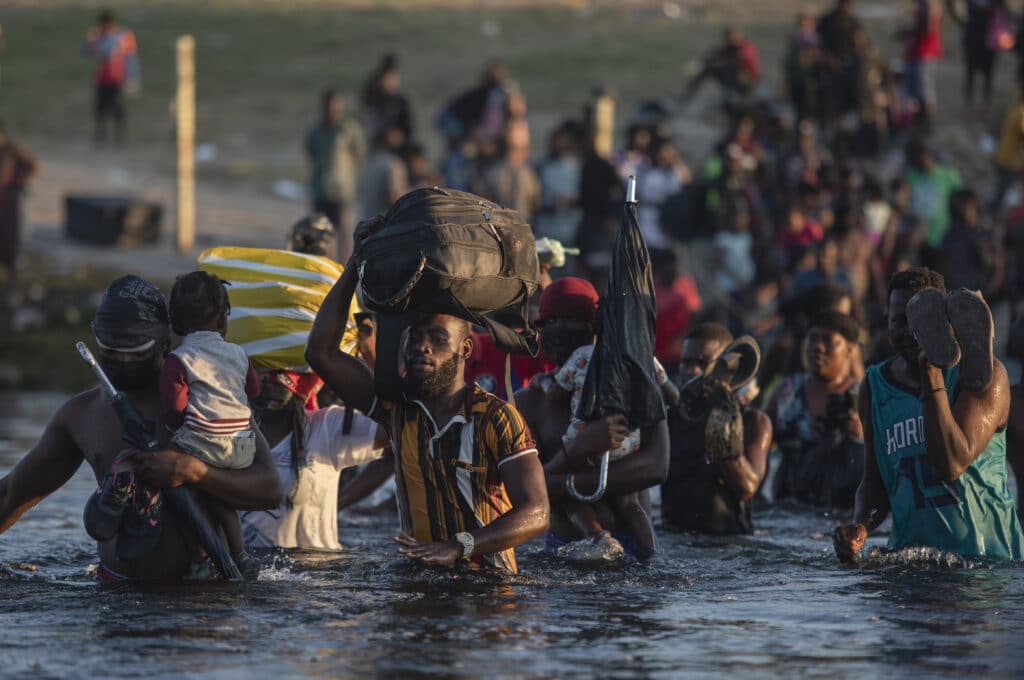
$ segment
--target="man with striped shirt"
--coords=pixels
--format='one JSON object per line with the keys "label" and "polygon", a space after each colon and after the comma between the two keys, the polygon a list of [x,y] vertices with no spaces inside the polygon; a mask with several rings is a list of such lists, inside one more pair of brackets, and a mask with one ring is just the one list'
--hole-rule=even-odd
{"label": "man with striped shirt", "polygon": [[[428,315],[410,327],[404,355],[406,371],[402,398],[386,402],[375,394],[373,374],[362,362],[338,349],[357,282],[357,267],[353,257],[320,308],[307,345],[306,358],[310,366],[345,403],[365,413],[385,427],[393,443],[402,533],[396,539],[399,553],[430,567],[451,567],[463,560],[516,572],[514,547],[544,532],[548,526],[548,502],[543,472],[530,431],[516,408],[474,385],[465,384],[464,365],[474,349],[467,322],[449,315]],[[367,229],[380,222],[369,222],[357,228],[356,250]]]}

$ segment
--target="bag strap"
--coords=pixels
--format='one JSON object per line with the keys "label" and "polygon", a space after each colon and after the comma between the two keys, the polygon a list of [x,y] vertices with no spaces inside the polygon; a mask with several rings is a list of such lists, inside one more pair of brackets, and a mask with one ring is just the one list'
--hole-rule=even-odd
{"label": "bag strap", "polygon": [[403,331],[412,321],[414,314],[384,312],[377,315],[376,356],[374,375],[375,389],[378,395],[388,401],[398,401],[402,394],[402,380],[399,371],[399,356]]}
{"label": "bag strap", "polygon": [[505,379],[506,401],[515,409],[515,398],[511,378],[511,353],[506,353],[505,368]]}
{"label": "bag strap", "polygon": [[414,288],[420,280],[425,269],[427,258],[421,254],[421,256],[418,266],[409,279],[392,297],[382,300],[380,300],[373,296],[367,286],[363,285],[364,272],[366,264],[366,259],[361,263],[358,269],[360,285],[364,298],[374,306],[385,308],[396,308],[408,298]]}
{"label": "bag strap", "polygon": [[508,351],[531,356],[536,356],[538,349],[537,341],[532,333],[525,336],[517,333],[506,325],[469,309],[448,289],[447,294],[452,303],[461,313],[462,317],[478,325],[486,328],[499,347]]}

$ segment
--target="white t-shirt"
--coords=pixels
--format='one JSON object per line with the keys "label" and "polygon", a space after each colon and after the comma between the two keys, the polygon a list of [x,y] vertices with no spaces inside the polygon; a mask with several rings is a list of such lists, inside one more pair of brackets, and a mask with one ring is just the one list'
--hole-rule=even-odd
{"label": "white t-shirt", "polygon": [[639,178],[637,190],[640,201],[638,211],[638,225],[649,248],[667,248],[670,244],[661,227],[660,220],[662,204],[681,190],[683,185],[675,168],[651,167],[644,171]]}
{"label": "white t-shirt", "polygon": [[278,507],[274,510],[242,512],[241,517],[246,547],[265,548],[270,547],[339,550],[337,512],[340,472],[343,468],[369,462],[381,454],[373,446],[378,424],[360,413],[354,413],[349,434],[343,434],[345,408],[333,406],[307,412],[305,426],[307,466],[300,471],[298,485],[293,498],[293,508],[287,508],[287,496],[295,486],[295,477],[291,467],[291,434],[271,449],[284,494]]}

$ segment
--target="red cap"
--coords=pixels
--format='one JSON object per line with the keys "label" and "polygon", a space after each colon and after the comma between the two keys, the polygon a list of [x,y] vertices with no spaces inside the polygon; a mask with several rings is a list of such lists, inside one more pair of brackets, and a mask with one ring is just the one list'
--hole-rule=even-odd
{"label": "red cap", "polygon": [[324,382],[313,372],[305,373],[287,370],[276,370],[266,374],[265,378],[279,383],[287,388],[308,406],[322,387]]}
{"label": "red cap", "polygon": [[544,289],[540,299],[537,323],[539,324],[551,319],[569,319],[587,322],[592,324],[596,322],[599,299],[598,293],[590,282],[580,278],[572,277],[565,277],[555,281]]}

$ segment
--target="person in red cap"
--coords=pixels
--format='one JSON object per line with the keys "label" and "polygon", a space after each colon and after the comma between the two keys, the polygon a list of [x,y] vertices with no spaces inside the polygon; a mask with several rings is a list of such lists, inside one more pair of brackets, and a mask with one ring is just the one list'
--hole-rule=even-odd
{"label": "person in red cap", "polygon": [[[569,470],[575,470],[576,487],[587,491],[597,486],[596,468],[586,466],[586,461],[618,447],[632,435],[625,416],[616,415],[574,426],[573,407],[557,385],[559,371],[536,375],[529,387],[516,394],[516,403],[533,433],[544,462],[549,498],[552,504],[551,526],[546,538],[546,549],[551,551],[580,538],[591,538],[598,547],[608,548],[608,555],[623,550],[637,556],[649,553],[654,542],[653,531],[645,541],[632,522],[627,521],[607,503],[594,504],[582,515],[571,501],[566,486]],[[593,347],[598,323],[599,297],[592,284],[582,278],[566,277],[551,284],[542,294],[537,325],[540,331],[540,344],[545,356],[560,367],[564,367],[579,349]],[[609,499],[637,494],[639,502],[649,518],[650,504],[647,489],[663,480],[668,468],[668,440],[665,422],[641,432],[634,452],[610,464],[606,494]],[[576,432],[572,438],[565,436],[570,427]]]}

